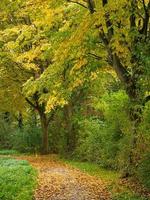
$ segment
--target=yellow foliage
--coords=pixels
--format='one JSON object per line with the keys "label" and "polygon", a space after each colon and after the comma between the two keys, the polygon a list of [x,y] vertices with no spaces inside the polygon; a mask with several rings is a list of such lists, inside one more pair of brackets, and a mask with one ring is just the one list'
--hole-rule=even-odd
{"label": "yellow foliage", "polygon": [[55,91],[53,91],[53,94],[49,96],[49,98],[47,102],[46,108],[46,112],[50,112],[51,110],[56,109],[54,108],[58,106],[62,107],[68,103],[67,100],[64,99],[60,94]]}

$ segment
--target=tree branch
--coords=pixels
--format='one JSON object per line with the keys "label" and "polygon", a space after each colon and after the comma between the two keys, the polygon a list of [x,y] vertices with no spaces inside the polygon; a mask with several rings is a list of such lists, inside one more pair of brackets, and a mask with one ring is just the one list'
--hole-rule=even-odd
{"label": "tree branch", "polygon": [[39,108],[35,105],[26,97],[25,99],[27,103],[35,109],[37,109]]}
{"label": "tree branch", "polygon": [[145,0],[142,0],[143,4],[143,7],[145,12],[145,16],[143,20],[143,26],[141,30],[139,30],[140,33],[145,35],[146,37],[147,35],[148,29],[149,19],[150,15],[149,17],[150,2],[149,0],[149,2],[146,8]]}
{"label": "tree branch", "polygon": [[108,2],[108,0],[103,0],[103,8]]}
{"label": "tree branch", "polygon": [[66,0],[71,3],[77,4],[87,9],[89,8],[87,7],[83,4],[82,3],[71,0]]}
{"label": "tree branch", "polygon": [[101,24],[98,26],[96,27],[99,28],[99,35],[101,39],[105,46],[106,47],[107,47],[109,43],[108,40],[108,39],[105,33],[104,34],[103,26]]}
{"label": "tree branch", "polygon": [[100,60],[103,58],[93,53],[88,53],[88,55],[90,55],[94,57],[95,59]]}
{"label": "tree branch", "polygon": [[125,68],[120,61],[119,57],[115,54],[113,56],[113,67],[115,70],[120,80],[126,85],[128,84],[131,79],[131,77],[127,70]]}
{"label": "tree branch", "polygon": [[136,27],[136,23],[135,10],[136,4],[136,0],[132,0],[131,4],[132,8],[132,12],[130,18],[130,28],[135,28]]}
{"label": "tree branch", "polygon": [[[106,25],[108,32],[108,37],[110,41],[112,37],[114,33],[114,31],[112,25],[112,23],[110,19],[110,15],[109,12],[106,12],[105,15],[105,19]],[[104,7],[108,4],[108,0],[103,0],[103,7]]]}
{"label": "tree branch", "polygon": [[94,0],[89,0],[87,1],[88,5],[88,9],[89,9],[91,14],[92,14],[96,11],[95,8],[95,4]]}

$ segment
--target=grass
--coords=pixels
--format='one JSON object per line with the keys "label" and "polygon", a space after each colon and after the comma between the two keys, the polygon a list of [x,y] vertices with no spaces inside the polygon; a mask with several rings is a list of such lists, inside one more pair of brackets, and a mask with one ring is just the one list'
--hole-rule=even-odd
{"label": "grass", "polygon": [[18,151],[14,150],[0,150],[0,155],[18,155],[20,153]]}
{"label": "grass", "polygon": [[98,177],[105,181],[108,185],[108,189],[109,189],[112,195],[112,200],[148,200],[148,199],[140,196],[133,191],[132,191],[125,186],[119,184],[119,180],[120,174],[117,172],[105,169],[96,164],[91,163],[87,162],[83,162],[71,160],[64,160],[63,158],[63,160],[65,163],[70,165],[90,175]]}
{"label": "grass", "polygon": [[27,161],[22,160],[18,160],[7,157],[4,158],[0,157],[0,200],[32,200],[33,198],[33,192],[35,188],[36,184],[36,171],[31,167]]}
{"label": "grass", "polygon": [[119,176],[119,174],[117,172],[109,170],[107,170],[101,167],[96,164],[87,162],[82,162],[69,160],[65,160],[66,163],[81,170],[82,171],[88,173],[90,175],[102,178],[104,180],[109,181],[113,181],[118,180]]}
{"label": "grass", "polygon": [[115,195],[114,193],[113,198],[113,200],[149,200],[143,197],[141,197],[135,194],[129,192],[125,192],[121,194],[117,194]]}

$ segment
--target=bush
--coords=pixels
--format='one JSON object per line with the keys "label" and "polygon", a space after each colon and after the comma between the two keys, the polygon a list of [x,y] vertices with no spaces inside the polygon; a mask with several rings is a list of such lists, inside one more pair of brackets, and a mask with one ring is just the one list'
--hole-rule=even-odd
{"label": "bush", "polygon": [[90,161],[95,162],[100,165],[107,168],[116,169],[128,169],[130,149],[131,149],[132,133],[133,128],[128,115],[129,109],[129,100],[127,96],[124,91],[119,91],[104,95],[101,99],[95,102],[94,108],[103,112],[103,121],[99,120],[101,119],[91,118],[85,119],[80,122],[80,127],[78,145],[76,149],[75,154],[78,158],[86,161]]}
{"label": "bush", "polygon": [[0,155],[16,155],[20,153],[15,150],[0,150]]}
{"label": "bush", "polygon": [[78,147],[76,148],[75,155],[78,158],[83,161],[87,161],[94,162],[102,166],[109,168],[116,169],[118,165],[117,156],[120,149],[119,150],[119,145],[118,140],[120,140],[120,133],[116,131],[118,130],[110,129],[111,128],[107,126],[107,124],[101,121],[93,119],[86,119],[81,122],[80,137],[78,143]]}
{"label": "bush", "polygon": [[139,179],[143,184],[146,188],[150,189],[150,152],[149,154],[147,153],[141,161],[138,167],[137,174]]}
{"label": "bush", "polygon": [[7,149],[12,147],[10,140],[10,137],[13,131],[13,129],[11,125],[12,124],[10,124],[4,121],[6,120],[2,119],[2,117],[0,114],[0,149],[5,149],[5,148]]}
{"label": "bush", "polygon": [[33,196],[33,192],[35,188],[36,184],[36,173],[34,169],[29,165],[27,161],[19,161],[14,159],[8,158],[0,158],[0,199],[3,200],[32,200]]}
{"label": "bush", "polygon": [[140,197],[140,196],[128,193],[123,193],[121,194],[117,194],[113,196],[112,200],[147,200],[143,197]]}
{"label": "bush", "polygon": [[41,149],[41,143],[42,138],[40,125],[37,123],[31,118],[25,121],[22,128],[18,128],[18,124],[14,121],[11,119],[8,123],[5,119],[4,121],[4,117],[0,115],[0,149],[14,149],[20,152],[39,152]]}
{"label": "bush", "polygon": [[33,153],[40,152],[41,147],[41,143],[42,139],[41,140],[42,135],[41,134],[41,129],[37,126],[33,126],[27,125],[22,129],[17,129],[12,133],[11,140],[12,148],[20,152],[29,152]]}
{"label": "bush", "polygon": [[78,146],[75,153],[78,158],[82,159],[84,162],[84,160],[89,161],[93,161],[98,162],[101,154],[101,148],[100,148],[102,144],[102,140],[100,136],[100,125],[95,121],[91,119],[92,120],[88,119],[81,121],[80,124],[81,126],[79,136],[80,137],[78,142]]}

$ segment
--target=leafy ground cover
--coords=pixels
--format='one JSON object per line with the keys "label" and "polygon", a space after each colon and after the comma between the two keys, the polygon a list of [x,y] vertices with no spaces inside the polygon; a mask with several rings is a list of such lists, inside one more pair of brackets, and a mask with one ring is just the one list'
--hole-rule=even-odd
{"label": "leafy ground cover", "polygon": [[19,155],[18,159],[25,159],[29,161],[32,165],[34,167],[38,170],[39,177],[38,178],[38,186],[35,192],[35,199],[38,200],[109,200],[111,195],[110,193],[106,188],[105,181],[103,181],[99,178],[92,176],[82,172],[78,169],[71,166],[70,166],[61,160],[56,156],[50,155],[46,156],[26,156],[20,157]]}
{"label": "leafy ground cover", "polygon": [[7,157],[0,157],[0,200],[32,200],[33,196],[33,194],[36,184],[36,172],[28,162],[24,160],[18,160],[11,158]]}

